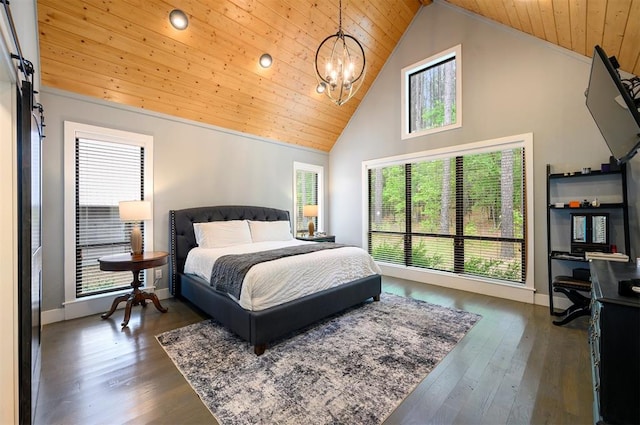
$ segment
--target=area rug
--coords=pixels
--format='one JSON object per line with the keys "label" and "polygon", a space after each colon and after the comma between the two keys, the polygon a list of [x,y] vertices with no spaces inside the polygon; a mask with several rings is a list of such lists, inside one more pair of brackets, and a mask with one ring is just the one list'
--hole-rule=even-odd
{"label": "area rug", "polygon": [[481,317],[477,314],[451,309],[412,299],[383,293],[380,302],[370,302],[312,326],[299,333],[270,345],[262,356],[256,356],[249,345],[211,320],[205,321],[167,332],[157,336],[159,342],[219,423],[224,424],[380,424],[448,353]]}

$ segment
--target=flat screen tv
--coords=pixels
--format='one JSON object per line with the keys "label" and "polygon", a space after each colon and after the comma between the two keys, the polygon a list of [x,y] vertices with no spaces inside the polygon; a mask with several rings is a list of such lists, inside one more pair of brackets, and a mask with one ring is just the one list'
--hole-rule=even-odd
{"label": "flat screen tv", "polygon": [[[626,162],[634,156],[640,147],[640,111],[638,111],[640,100],[635,99],[630,89],[625,86],[617,70],[615,58],[610,59],[601,47],[595,45],[589,83],[586,95],[586,105],[599,129],[612,155],[619,164]],[[637,78],[630,83],[640,84]]]}

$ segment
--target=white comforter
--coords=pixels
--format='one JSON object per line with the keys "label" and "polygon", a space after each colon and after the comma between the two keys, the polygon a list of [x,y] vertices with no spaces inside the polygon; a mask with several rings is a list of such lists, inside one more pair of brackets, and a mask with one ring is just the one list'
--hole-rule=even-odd
{"label": "white comforter", "polygon": [[[359,247],[343,247],[287,257],[258,264],[252,267],[246,275],[243,284],[239,304],[247,310],[258,311],[280,304],[326,289],[364,277],[382,273],[369,254]],[[198,247],[191,250],[187,256],[184,272],[197,275],[209,283],[214,262],[218,257],[229,254],[239,254],[281,248],[287,246],[315,243],[293,239],[289,241],[260,242],[212,249]]]}

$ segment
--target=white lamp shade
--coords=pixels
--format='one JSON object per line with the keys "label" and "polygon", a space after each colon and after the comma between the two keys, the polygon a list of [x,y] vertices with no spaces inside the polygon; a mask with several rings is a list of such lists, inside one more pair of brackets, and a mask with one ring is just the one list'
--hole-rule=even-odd
{"label": "white lamp shade", "polygon": [[148,220],[152,219],[151,204],[149,201],[141,201],[123,201],[119,202],[119,216],[122,221],[139,221]]}
{"label": "white lamp shade", "polygon": [[303,206],[303,216],[306,217],[317,217],[318,215],[318,206],[316,205],[307,205]]}

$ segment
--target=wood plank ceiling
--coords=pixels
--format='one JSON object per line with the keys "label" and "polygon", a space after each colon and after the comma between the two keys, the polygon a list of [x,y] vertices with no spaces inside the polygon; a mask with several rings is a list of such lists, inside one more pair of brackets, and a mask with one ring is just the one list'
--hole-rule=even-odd
{"label": "wood plank ceiling", "polygon": [[[363,43],[367,61],[365,83],[355,97],[340,107],[315,92],[316,82],[313,66],[316,48],[325,37],[338,31],[338,0],[37,0],[42,85],[284,142],[326,151],[331,149],[382,67],[421,6],[428,6],[432,0],[343,0],[343,30]],[[608,54],[617,56],[624,70],[640,75],[640,0],[448,0],[454,5],[587,56],[591,56],[594,44],[601,44]],[[168,22],[169,12],[175,8],[183,9],[189,18],[189,27],[183,31],[175,30]],[[270,68],[262,69],[257,62],[264,52],[272,54],[274,61]]]}

